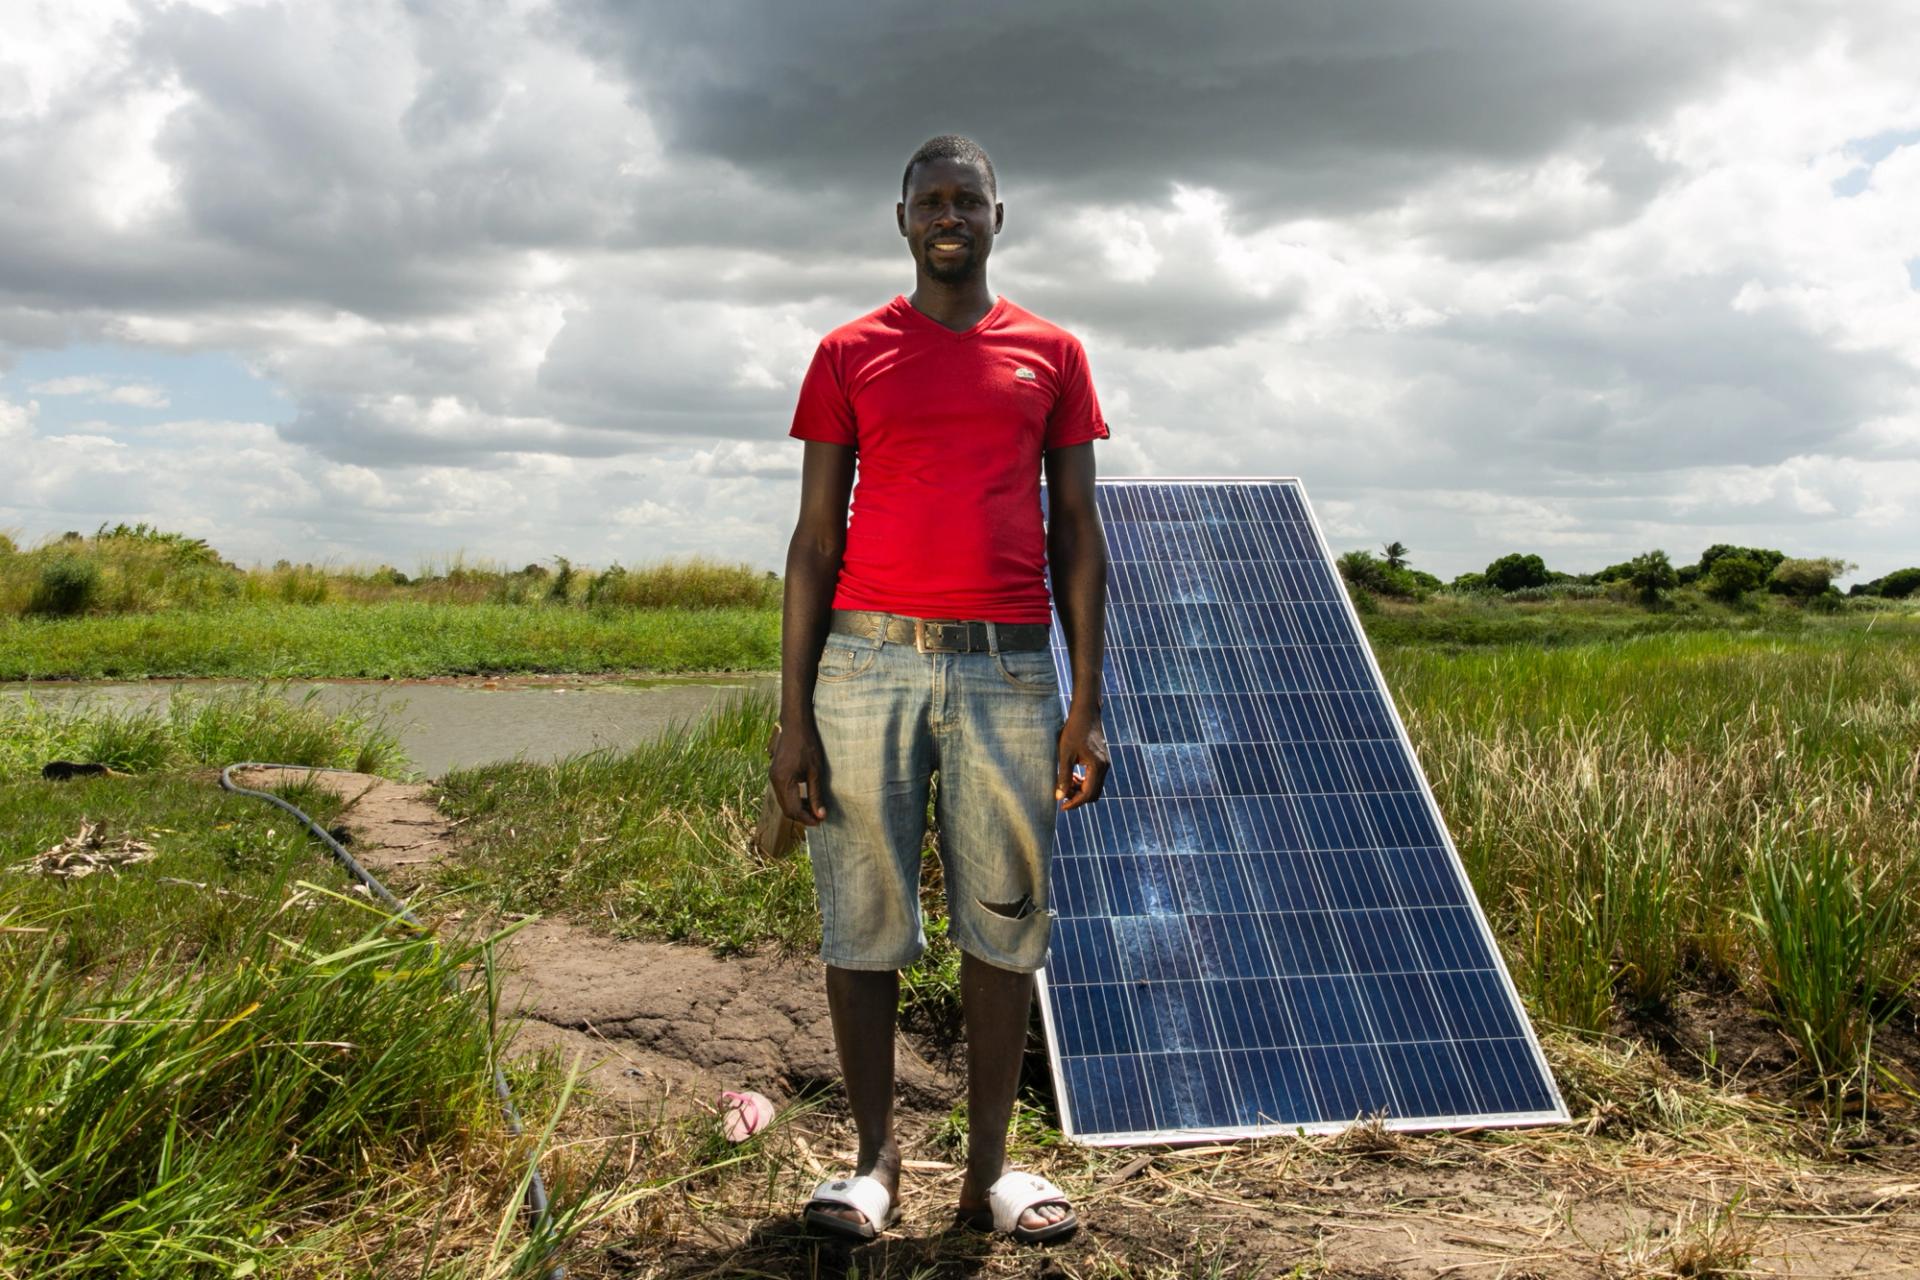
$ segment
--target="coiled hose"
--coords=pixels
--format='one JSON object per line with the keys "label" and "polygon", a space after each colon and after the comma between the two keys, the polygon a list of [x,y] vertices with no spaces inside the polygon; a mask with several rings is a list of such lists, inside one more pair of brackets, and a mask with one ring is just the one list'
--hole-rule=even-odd
{"label": "coiled hose", "polygon": [[[338,768],[248,761],[229,764],[222,769],[219,781],[223,790],[262,799],[286,811],[318,838],[349,874],[409,925],[423,933],[427,930],[420,920],[365,868],[334,837],[300,809],[277,794],[237,784],[230,776],[235,769],[265,768],[354,774],[358,771]],[[550,1204],[535,1152],[525,1194],[525,1207],[535,1233],[545,1231],[550,1225]],[[492,1075],[494,1089],[510,1132],[517,1137],[524,1134],[523,1121],[512,1099],[505,1075],[495,1055]],[[564,1280],[564,1267],[556,1264],[546,1272],[548,1280]],[[449,976],[450,986],[457,980]]]}

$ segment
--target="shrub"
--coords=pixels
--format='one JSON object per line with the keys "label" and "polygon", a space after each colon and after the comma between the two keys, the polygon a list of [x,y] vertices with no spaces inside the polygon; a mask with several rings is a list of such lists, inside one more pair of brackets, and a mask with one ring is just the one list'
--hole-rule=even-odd
{"label": "shrub", "polygon": [[1822,557],[1801,559],[1783,559],[1772,569],[1767,585],[1771,592],[1805,600],[1824,594],[1832,587],[1834,579],[1856,567],[1838,558]]}
{"label": "shrub", "polygon": [[222,566],[224,562],[217,552],[202,539],[176,533],[166,532],[142,522],[131,525],[122,522],[109,529],[104,522],[97,528],[94,538],[95,545],[103,551],[112,549],[108,544],[117,543],[127,547],[150,546],[162,549],[174,563],[183,566]]}
{"label": "shrub", "polygon": [[1591,582],[1602,585],[1618,582],[1629,582],[1632,578],[1636,561],[1629,559],[1602,568],[1588,577]]}
{"label": "shrub", "polygon": [[1704,576],[1710,573],[1717,562],[1722,559],[1732,557],[1748,559],[1761,566],[1763,573],[1769,573],[1787,557],[1784,552],[1774,549],[1738,546],[1731,544],[1714,544],[1703,551],[1697,566],[1700,575]]}
{"label": "shrub", "polygon": [[4,532],[0,532],[0,556],[8,556],[16,553],[18,549],[17,544],[11,537]]}
{"label": "shrub", "polygon": [[1878,580],[1878,595],[1890,599],[1903,599],[1920,591],[1920,567],[1910,567],[1897,570]]}
{"label": "shrub", "polygon": [[1748,878],[1749,904],[1745,916],[1752,932],[1762,978],[1782,1030],[1829,1089],[1850,1084],[1865,1067],[1875,1026],[1901,1011],[1915,982],[1903,961],[1914,864],[1863,865],[1843,844],[1823,835],[1807,840],[1772,839],[1756,850]]}
{"label": "shrub", "polygon": [[1540,556],[1513,553],[1501,557],[1489,564],[1484,575],[1486,586],[1504,592],[1547,585],[1551,576]]}
{"label": "shrub", "polygon": [[1407,599],[1423,599],[1431,589],[1421,582],[1421,577],[1438,584],[1430,575],[1418,574],[1404,567],[1396,567],[1388,560],[1381,560],[1365,550],[1355,550],[1338,557],[1337,565],[1343,577],[1352,588],[1392,597]]}
{"label": "shrub", "polygon": [[1483,573],[1468,572],[1457,576],[1449,585],[1450,590],[1456,592],[1481,592],[1491,589]]}
{"label": "shrub", "polygon": [[1731,555],[1716,559],[1703,580],[1703,589],[1709,597],[1727,603],[1732,603],[1763,585],[1770,569],[1745,555]]}
{"label": "shrub", "polygon": [[95,603],[100,593],[101,573],[99,564],[91,557],[65,552],[43,561],[29,605],[29,612],[69,616],[85,612]]}

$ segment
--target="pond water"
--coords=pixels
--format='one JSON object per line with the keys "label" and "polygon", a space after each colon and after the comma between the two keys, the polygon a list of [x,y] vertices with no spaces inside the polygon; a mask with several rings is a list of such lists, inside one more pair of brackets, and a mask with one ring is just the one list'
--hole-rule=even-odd
{"label": "pond water", "polygon": [[[315,690],[315,702],[330,712],[353,710],[380,717],[399,738],[414,768],[432,779],[450,769],[510,759],[547,761],[601,747],[628,748],[700,715],[719,700],[757,690],[776,696],[779,679],[770,673],[725,676],[618,678],[569,676],[463,677],[426,680],[335,680],[291,681],[273,686],[295,701]],[[73,681],[0,682],[0,698],[20,698],[29,690],[41,703],[65,706],[84,698],[115,709],[165,703],[177,688],[196,694],[249,688],[256,682],[212,679],[166,679],[131,682]]]}

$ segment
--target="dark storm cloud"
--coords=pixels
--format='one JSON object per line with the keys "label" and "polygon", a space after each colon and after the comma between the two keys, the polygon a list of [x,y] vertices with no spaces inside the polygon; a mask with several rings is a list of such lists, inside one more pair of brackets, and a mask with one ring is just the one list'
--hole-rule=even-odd
{"label": "dark storm cloud", "polygon": [[1653,119],[1722,70],[1737,39],[1751,44],[1756,27],[1734,13],[1646,0],[1612,4],[1405,0],[1329,5],[1315,0],[1199,6],[1145,0],[916,6],[860,0],[631,6],[612,0],[572,0],[567,9],[583,46],[615,53],[672,144],[686,153],[722,157],[785,186],[810,191],[896,189],[897,166],[923,136],[959,128],[987,144],[1003,173],[1003,187],[1109,202],[1157,201],[1172,181],[1211,186],[1234,195],[1239,214],[1254,224],[1297,213],[1377,205],[1464,161],[1514,164]]}

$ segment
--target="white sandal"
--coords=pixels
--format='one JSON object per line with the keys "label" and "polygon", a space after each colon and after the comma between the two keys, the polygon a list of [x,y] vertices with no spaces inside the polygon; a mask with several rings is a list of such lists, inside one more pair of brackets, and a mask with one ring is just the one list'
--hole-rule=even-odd
{"label": "white sandal", "polygon": [[[991,1229],[1023,1243],[1042,1243],[1062,1239],[1072,1234],[1079,1225],[1065,1193],[1048,1179],[1026,1171],[1011,1171],[1002,1175],[988,1190]],[[1069,1211],[1065,1217],[1040,1228],[1028,1228],[1020,1225],[1021,1215],[1035,1206],[1050,1203],[1067,1204]],[[975,1227],[984,1227],[983,1217],[986,1211],[975,1209],[963,1212],[963,1216]]]}
{"label": "white sandal", "polygon": [[[894,1224],[898,1216],[892,1197],[883,1183],[867,1174],[850,1178],[825,1181],[816,1188],[807,1204],[804,1221],[828,1232],[869,1242]],[[856,1222],[834,1213],[818,1211],[815,1205],[839,1205],[853,1208],[865,1216],[865,1222]]]}

